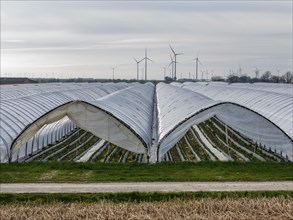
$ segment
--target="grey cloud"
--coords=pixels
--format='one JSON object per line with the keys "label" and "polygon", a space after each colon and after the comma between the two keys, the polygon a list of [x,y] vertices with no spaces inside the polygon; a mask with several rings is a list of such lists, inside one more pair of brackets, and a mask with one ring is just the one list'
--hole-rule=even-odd
{"label": "grey cloud", "polygon": [[134,10],[165,11],[178,13],[194,11],[192,12],[214,12],[218,11],[229,12],[233,11],[234,12],[251,12],[256,11],[269,12],[276,12],[280,11],[290,13],[291,11],[290,7],[288,7],[288,1],[223,1],[221,0],[207,1],[159,1],[101,1],[91,2],[91,7],[97,7],[101,10],[110,9],[124,10],[127,11]]}
{"label": "grey cloud", "polygon": [[157,62],[149,66],[150,76],[154,78],[162,77],[157,73],[163,72],[161,67],[169,63],[169,43],[178,50],[186,55],[179,57],[178,72],[186,73],[194,71],[194,64],[192,60],[198,52],[204,64],[203,69],[214,69],[215,73],[224,74],[230,68],[241,64],[245,67],[254,66],[269,66],[274,65],[285,69],[291,68],[292,48],[292,6],[291,2],[265,2],[241,1],[237,2],[193,1],[180,1],[167,2],[163,1],[123,2],[90,1],[34,2],[27,2],[1,3],[1,26],[2,34],[1,45],[2,61],[1,70],[10,72],[21,71],[38,71],[40,75],[49,70],[78,74],[83,72],[89,76],[106,78],[111,66],[118,65],[117,74],[120,70],[122,78],[131,78],[136,71],[136,67],[132,59],[132,55],[139,58],[144,55],[144,48],[148,47],[150,57]]}

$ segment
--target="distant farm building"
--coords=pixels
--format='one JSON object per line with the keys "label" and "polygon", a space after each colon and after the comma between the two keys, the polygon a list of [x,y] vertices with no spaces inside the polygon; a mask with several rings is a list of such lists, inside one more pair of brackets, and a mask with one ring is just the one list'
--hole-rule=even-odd
{"label": "distant farm building", "polygon": [[0,85],[18,84],[26,84],[37,83],[37,82],[31,79],[23,77],[24,78],[12,77],[0,77]]}

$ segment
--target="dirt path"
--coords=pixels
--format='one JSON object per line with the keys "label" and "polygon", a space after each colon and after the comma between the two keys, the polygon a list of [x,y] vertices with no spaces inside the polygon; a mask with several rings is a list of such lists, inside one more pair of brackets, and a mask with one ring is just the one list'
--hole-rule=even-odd
{"label": "dirt path", "polygon": [[245,191],[268,190],[293,190],[293,181],[272,181],[268,182],[131,182],[87,183],[16,183],[0,184],[0,192],[3,193],[91,193],[114,192],[130,192],[134,191],[141,192],[161,192],[200,191]]}

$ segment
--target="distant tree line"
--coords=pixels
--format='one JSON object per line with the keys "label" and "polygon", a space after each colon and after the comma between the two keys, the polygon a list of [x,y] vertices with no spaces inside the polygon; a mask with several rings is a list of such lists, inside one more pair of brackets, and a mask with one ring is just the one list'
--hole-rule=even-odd
{"label": "distant tree line", "polygon": [[[230,75],[228,76],[226,81],[230,83],[250,83],[259,82],[278,83],[293,83],[293,75],[291,71],[286,72],[285,74],[281,76],[273,75],[270,71],[266,71],[260,78],[252,78],[248,76],[243,75],[243,76]],[[215,77],[217,78],[212,79],[212,81],[224,81],[224,79],[220,77]]]}
{"label": "distant tree line", "polygon": [[[214,76],[210,79],[213,81],[219,81],[231,83],[249,83],[260,82],[283,83],[293,83],[293,75],[291,71],[287,71],[284,75],[280,76],[274,75],[269,71],[267,71],[259,78],[252,78],[248,76],[245,75],[239,76],[231,74],[225,80],[223,77],[219,76]],[[89,83],[100,82],[125,82],[129,83],[133,82],[137,82],[137,80],[135,79],[114,79],[116,80],[109,79],[105,79],[83,78],[69,78],[65,79],[57,78],[30,78],[33,80],[37,82],[38,83],[64,83],[73,82],[78,83],[85,82]],[[166,76],[164,80],[139,80],[138,82],[142,83],[151,82],[155,84],[162,82],[170,83],[175,81],[170,77]],[[188,79],[179,79],[178,82],[180,82],[195,81],[196,80]]]}

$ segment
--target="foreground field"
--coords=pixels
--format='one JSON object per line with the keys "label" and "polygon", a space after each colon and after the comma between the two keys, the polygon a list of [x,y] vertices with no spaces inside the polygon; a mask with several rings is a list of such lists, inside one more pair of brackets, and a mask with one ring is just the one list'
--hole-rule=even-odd
{"label": "foreground field", "polygon": [[251,163],[237,162],[203,161],[198,163],[186,162],[151,164],[139,164],[135,163],[129,164],[103,163],[89,163],[61,162],[39,163],[0,164],[0,182],[4,183],[41,182],[87,182],[122,181],[128,182],[135,181],[262,181],[285,180],[293,180],[292,172],[293,168],[293,163],[261,162],[249,162]]}
{"label": "foreground field", "polygon": [[204,198],[187,200],[175,199],[167,201],[149,202],[129,202],[117,203],[105,200],[94,203],[74,202],[70,203],[56,202],[45,204],[23,203],[19,203],[0,205],[0,215],[2,219],[91,219],[293,219],[292,197],[281,197],[261,198]]}

